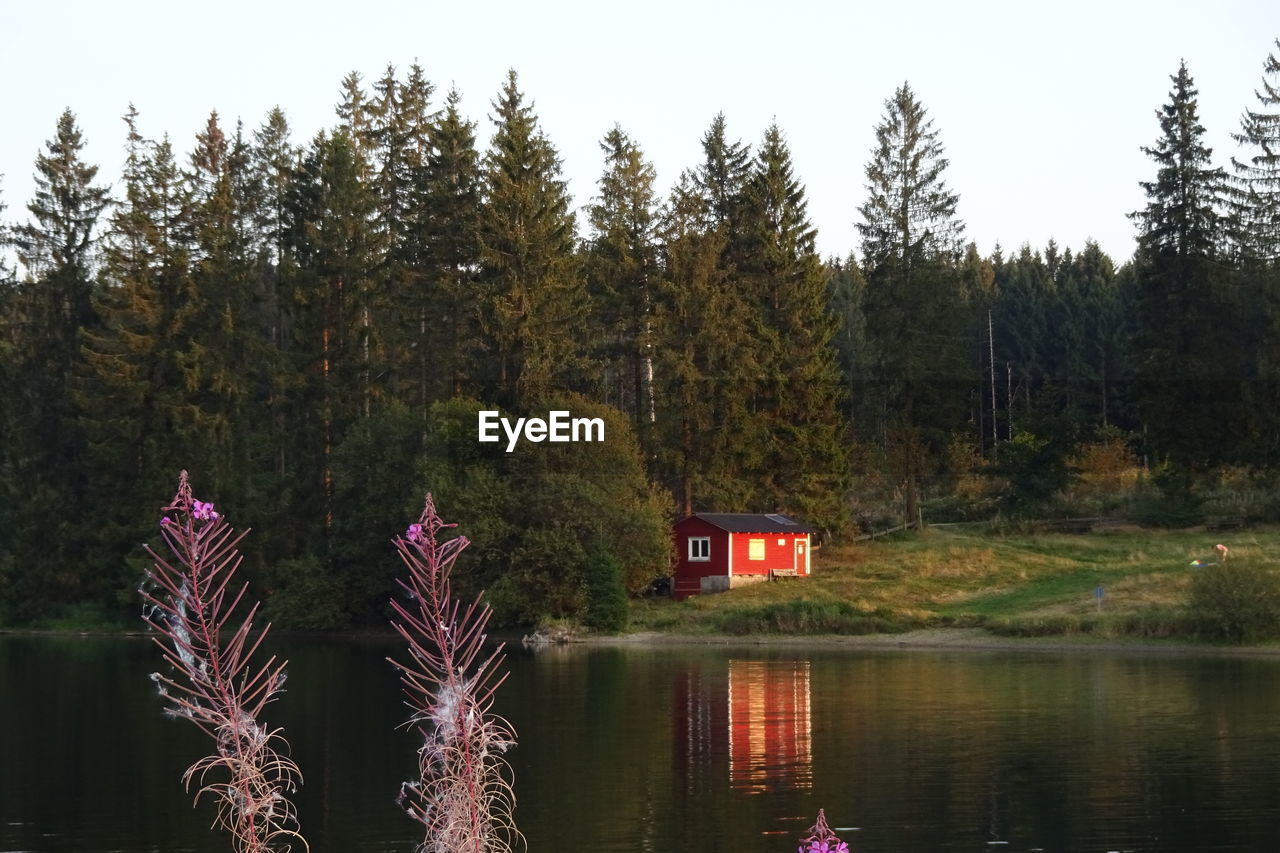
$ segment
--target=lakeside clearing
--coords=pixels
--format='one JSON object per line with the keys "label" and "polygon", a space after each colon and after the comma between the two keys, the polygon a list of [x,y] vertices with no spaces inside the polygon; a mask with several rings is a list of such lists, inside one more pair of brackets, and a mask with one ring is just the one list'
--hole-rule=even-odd
{"label": "lakeside clearing", "polygon": [[630,631],[637,634],[681,635],[689,638],[803,635],[898,635],[876,639],[875,643],[925,645],[989,644],[1003,638],[1049,637],[1074,639],[1092,647],[1110,641],[1195,639],[1187,630],[1195,615],[1188,609],[1188,595],[1196,571],[1192,561],[1216,561],[1215,544],[1226,544],[1232,559],[1271,569],[1280,568],[1280,529],[1272,527],[1214,533],[1201,528],[1158,530],[1118,524],[1088,533],[998,532],[981,525],[936,528],[865,543],[824,548],[816,552],[813,578],[779,580],[679,602],[651,598],[632,603]]}

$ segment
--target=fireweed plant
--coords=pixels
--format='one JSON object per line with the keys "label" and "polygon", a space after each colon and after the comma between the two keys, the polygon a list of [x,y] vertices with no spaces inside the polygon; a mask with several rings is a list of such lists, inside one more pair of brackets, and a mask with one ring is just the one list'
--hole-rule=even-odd
{"label": "fireweed plant", "polygon": [[809,834],[802,839],[798,849],[798,853],[848,853],[848,845],[837,837],[828,825],[824,810],[820,809],[815,823],[809,830]]}
{"label": "fireweed plant", "polygon": [[145,604],[143,617],[171,668],[169,674],[154,673],[151,677],[166,703],[166,714],[191,721],[215,742],[215,752],[191,765],[182,777],[188,791],[197,786],[195,801],[208,794],[218,802],[215,824],[230,832],[236,853],[288,853],[295,843],[310,849],[299,832],[295,807],[287,795],[295,793],[302,777],[296,764],[280,751],[289,749],[280,729],[271,729],[257,722],[263,708],[282,692],[286,664],[272,656],[260,665],[252,661],[270,625],[255,634],[253,624],[257,603],[226,638],[222,636],[245,592],[245,584],[232,594],[229,589],[242,559],[236,547],[246,533],[236,534],[210,503],[193,499],[186,471],[182,471],[174,500],[161,511],[160,531],[171,556],[166,558],[145,546],[154,563],[140,592]]}
{"label": "fireweed plant", "polygon": [[524,840],[513,822],[515,801],[510,768],[501,755],[516,742],[510,724],[491,712],[494,693],[507,675],[499,670],[504,657],[502,646],[482,657],[491,610],[478,597],[465,607],[452,595],[450,577],[456,559],[469,542],[464,536],[442,539],[441,532],[455,526],[442,522],[428,494],[421,517],[393,542],[408,571],[408,580],[397,580],[409,604],[392,599],[393,625],[408,644],[409,663],[389,659],[398,670],[412,714],[408,722],[423,737],[419,753],[419,779],[403,784],[398,802],[409,816],[423,824],[426,836],[418,849],[426,853],[506,853]]}

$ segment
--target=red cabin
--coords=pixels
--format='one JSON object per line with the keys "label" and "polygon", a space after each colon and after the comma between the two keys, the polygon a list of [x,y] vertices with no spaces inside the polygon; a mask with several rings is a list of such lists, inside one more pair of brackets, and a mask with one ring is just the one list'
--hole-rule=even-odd
{"label": "red cabin", "polygon": [[806,577],[811,574],[811,542],[812,528],[780,514],[697,513],[674,525],[677,560],[672,589],[674,598],[682,600],[692,595],[717,592],[780,576]]}

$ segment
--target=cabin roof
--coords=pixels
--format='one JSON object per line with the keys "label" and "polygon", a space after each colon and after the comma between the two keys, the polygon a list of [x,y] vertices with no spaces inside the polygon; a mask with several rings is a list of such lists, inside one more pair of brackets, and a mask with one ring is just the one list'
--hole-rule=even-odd
{"label": "cabin roof", "polygon": [[815,530],[811,527],[781,514],[731,513],[696,513],[688,518],[696,518],[728,532],[813,534]]}

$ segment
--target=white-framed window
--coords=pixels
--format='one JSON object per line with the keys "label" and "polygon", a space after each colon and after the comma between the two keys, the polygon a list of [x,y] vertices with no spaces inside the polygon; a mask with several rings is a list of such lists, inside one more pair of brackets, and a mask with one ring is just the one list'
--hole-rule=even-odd
{"label": "white-framed window", "polygon": [[688,559],[691,561],[709,561],[710,557],[710,537],[688,537]]}
{"label": "white-framed window", "polygon": [[749,539],[748,548],[748,559],[754,561],[765,561],[766,547],[765,539],[760,538]]}

